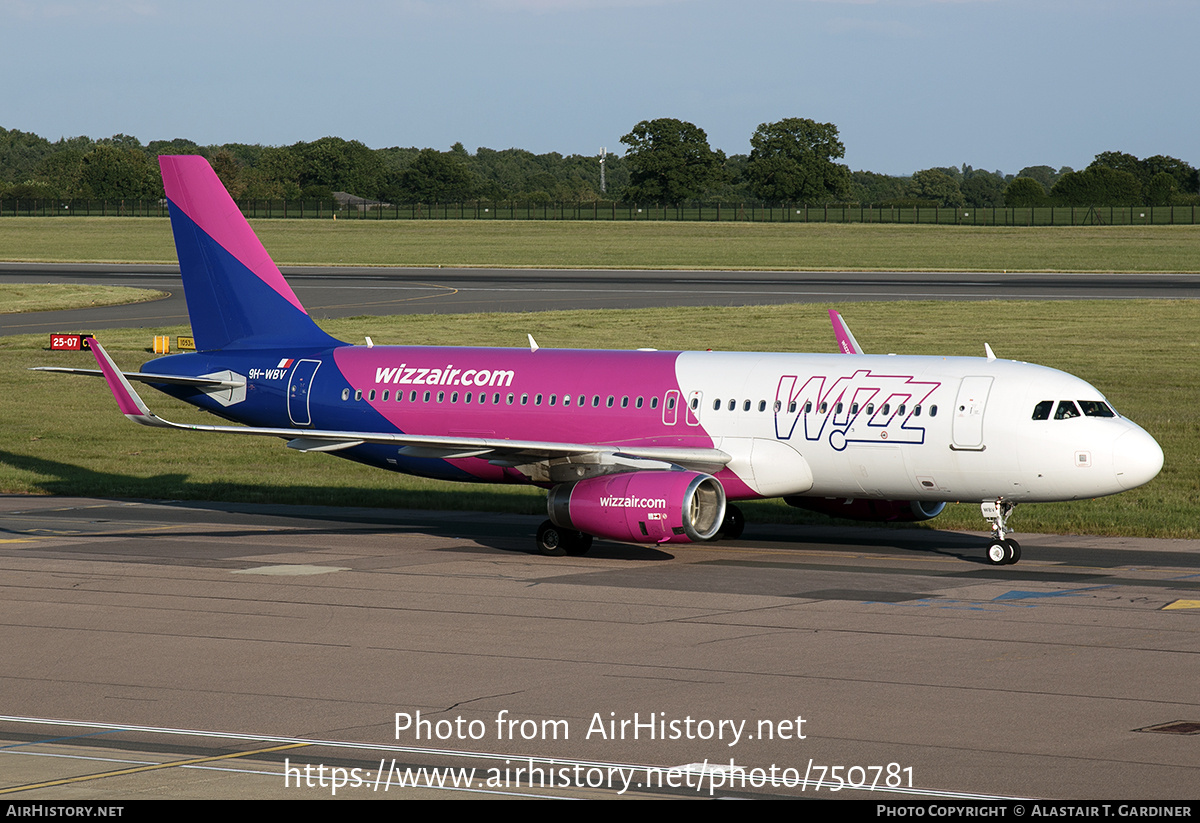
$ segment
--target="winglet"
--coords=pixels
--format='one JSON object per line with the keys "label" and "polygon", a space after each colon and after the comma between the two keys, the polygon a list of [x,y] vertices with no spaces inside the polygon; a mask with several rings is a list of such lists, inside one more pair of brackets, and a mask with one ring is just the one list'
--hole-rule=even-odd
{"label": "winglet", "polygon": [[91,342],[91,349],[104,376],[117,402],[119,409],[129,419],[141,424],[155,427],[164,425],[148,408],[99,342],[94,339]]}
{"label": "winglet", "polygon": [[864,354],[863,350],[859,345],[839,312],[835,310],[829,310],[829,314],[840,352],[848,354]]}

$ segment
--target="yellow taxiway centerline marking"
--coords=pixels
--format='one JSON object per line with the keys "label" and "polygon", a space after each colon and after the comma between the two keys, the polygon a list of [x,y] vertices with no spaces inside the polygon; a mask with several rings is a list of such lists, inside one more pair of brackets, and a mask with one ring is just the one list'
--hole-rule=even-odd
{"label": "yellow taxiway centerline marking", "polygon": [[168,768],[172,768],[256,755],[312,745],[307,743],[293,743],[267,748],[208,757],[203,757],[142,766],[68,778],[0,789],[0,795],[22,791],[64,785],[93,780]]}

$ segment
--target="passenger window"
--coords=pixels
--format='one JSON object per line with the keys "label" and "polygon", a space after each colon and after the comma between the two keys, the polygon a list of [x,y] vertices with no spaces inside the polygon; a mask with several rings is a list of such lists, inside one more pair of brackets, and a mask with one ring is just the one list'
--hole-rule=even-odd
{"label": "passenger window", "polygon": [[535,407],[542,405],[543,395],[539,393],[539,394],[535,395],[534,402]]}
{"label": "passenger window", "polygon": [[1036,404],[1032,416],[1032,420],[1048,420],[1054,404],[1053,400],[1045,400]]}
{"label": "passenger window", "polygon": [[1060,420],[1074,418],[1080,416],[1080,414],[1074,403],[1070,401],[1059,401],[1055,414],[1055,419]]}
{"label": "passenger window", "polygon": [[823,402],[820,404],[819,411],[822,415],[823,414],[827,413],[828,409],[828,402]]}
{"label": "passenger window", "polygon": [[621,408],[628,408],[629,402],[629,396],[623,396],[621,402]]}
{"label": "passenger window", "polygon": [[713,403],[713,411],[719,411],[721,406],[721,399],[715,399]]}
{"label": "passenger window", "polygon": [[874,408],[873,404],[868,404],[865,410],[867,415],[874,415]]}
{"label": "passenger window", "polygon": [[656,396],[651,398],[651,404],[650,406],[652,410],[657,409],[658,401],[657,395]]}
{"label": "passenger window", "polygon": [[840,415],[843,411],[844,406],[842,402],[837,402],[835,409],[835,414]]}
{"label": "passenger window", "polygon": [[363,395],[362,390],[355,390],[355,401],[361,401]]}
{"label": "passenger window", "polygon": [[423,402],[429,403],[428,402],[430,401],[431,393],[430,391],[425,391],[423,397]]}
{"label": "passenger window", "polygon": [[514,402],[515,395],[512,393],[507,394],[507,405],[512,405]]}
{"label": "passenger window", "polygon": [[[494,393],[492,401],[494,405],[499,405],[501,401],[501,397],[500,393]],[[510,402],[511,403],[511,398]]]}
{"label": "passenger window", "polygon": [[464,399],[464,404],[470,404],[472,401],[473,392],[466,392]]}
{"label": "passenger window", "polygon": [[373,389],[369,391],[368,400],[372,402],[376,399],[376,390]]}
{"label": "passenger window", "polygon": [[459,396],[458,392],[453,392],[451,395],[451,403],[457,403],[458,401]]}
{"label": "passenger window", "polygon": [[349,400],[350,392],[349,388],[344,388],[341,396],[343,401]]}
{"label": "passenger window", "polygon": [[859,405],[856,403],[851,403],[851,414],[857,415],[859,411]]}
{"label": "passenger window", "polygon": [[736,408],[736,400],[732,399],[728,401],[728,410],[733,412]]}
{"label": "passenger window", "polygon": [[751,401],[746,399],[743,404],[743,411],[749,411],[751,407]]}
{"label": "passenger window", "polygon": [[643,396],[637,396],[635,404],[636,408],[639,409],[643,408],[644,400]]}
{"label": "passenger window", "polygon": [[615,399],[613,395],[607,396],[606,405],[607,408],[613,408]]}
{"label": "passenger window", "polygon": [[563,406],[568,408],[571,404],[571,395],[564,395],[563,400]]}
{"label": "passenger window", "polygon": [[520,404],[524,406],[528,404],[529,397],[527,393],[524,393],[521,395]]}
{"label": "passenger window", "polygon": [[805,405],[804,414],[810,414],[813,408],[812,401],[807,401]]}
{"label": "passenger window", "polygon": [[900,404],[897,411],[898,415],[903,416],[905,415],[906,408],[906,404]]}
{"label": "passenger window", "polygon": [[598,395],[593,396],[592,405],[594,407],[598,407],[600,402],[600,396]]}
{"label": "passenger window", "polygon": [[884,416],[888,416],[890,412],[890,404],[885,403],[882,407],[881,411]]}
{"label": "passenger window", "polygon": [[914,405],[913,414],[914,417],[921,417],[921,404]]}
{"label": "passenger window", "polygon": [[1085,416],[1092,417],[1110,418],[1115,416],[1114,411],[1107,404],[1102,401],[1079,401],[1079,404]]}
{"label": "passenger window", "polygon": [[444,402],[445,396],[445,391],[439,391],[437,395],[437,401],[439,404]]}
{"label": "passenger window", "polygon": [[690,405],[692,410],[698,409],[699,401],[699,397],[692,397]]}
{"label": "passenger window", "polygon": [[410,402],[416,402],[417,400],[418,393],[416,390],[412,390],[410,394]]}
{"label": "passenger window", "polygon": [[778,413],[782,407],[781,401],[776,400],[774,406],[774,412]]}
{"label": "passenger window", "polygon": [[388,390],[384,390],[383,394],[382,395],[382,401],[384,402],[388,401],[390,392]]}
{"label": "passenger window", "polygon": [[937,413],[938,408],[936,404],[930,405],[929,414],[930,417],[935,417]]}
{"label": "passenger window", "polygon": [[760,400],[758,406],[758,411],[761,412],[765,411],[766,407],[766,400]]}
{"label": "passenger window", "polygon": [[557,396],[555,394],[551,394],[549,398],[549,405],[552,407],[556,405]]}

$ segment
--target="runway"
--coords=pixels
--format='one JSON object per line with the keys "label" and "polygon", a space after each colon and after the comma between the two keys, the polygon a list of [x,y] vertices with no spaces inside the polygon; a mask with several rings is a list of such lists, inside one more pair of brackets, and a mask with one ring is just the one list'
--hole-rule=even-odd
{"label": "runway", "polygon": [[[282,270],[299,298],[316,319],[368,315],[652,307],[909,300],[1118,299],[1142,298],[1191,299],[1200,291],[1199,274],[1087,274],[883,272],[637,271],[508,269],[430,269],[303,267]],[[167,326],[188,322],[177,266],[0,263],[0,282],[74,282],[139,287],[171,292],[166,300],[108,308],[0,316],[0,334],[86,332],[107,328]]]}
{"label": "runway", "polygon": [[[494,514],[302,508],[0,496],[5,665],[0,668],[0,790],[7,800],[243,797],[309,799],[333,797],[335,768],[345,777],[337,798],[516,796],[563,797],[868,797],[874,802],[991,797],[1187,799],[1200,783],[1197,736],[1153,730],[1165,724],[1200,721],[1195,675],[1200,643],[1200,542],[1021,535],[1026,557],[1015,567],[986,566],[979,535],[935,531],[749,526],[742,541],[658,549],[601,542],[584,558],[544,558],[531,552],[537,518]],[[476,769],[469,786],[401,789],[397,781],[421,768]],[[711,785],[734,766],[776,772],[775,782]],[[539,772],[583,778],[584,785],[531,786]],[[830,792],[834,775],[877,787]],[[429,731],[417,740],[417,712]]]}

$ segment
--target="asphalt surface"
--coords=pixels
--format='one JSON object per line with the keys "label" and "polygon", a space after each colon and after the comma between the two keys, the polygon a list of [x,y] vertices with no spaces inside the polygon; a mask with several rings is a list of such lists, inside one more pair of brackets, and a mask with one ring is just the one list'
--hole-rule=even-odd
{"label": "asphalt surface", "polygon": [[[724,306],[794,303],[898,300],[1127,299],[1136,298],[1191,299],[1200,294],[1200,274],[1083,274],[876,272],[763,272],[353,268],[303,267],[282,270],[303,304],[317,319],[366,315],[719,305]],[[0,263],[0,282],[65,282],[131,286],[171,292],[166,300],[116,307],[0,316],[0,334],[89,332],[105,328],[152,327],[187,323],[187,311],[176,266]]]}
{"label": "asphalt surface", "polygon": [[[1200,650],[1200,542],[1022,535],[1025,559],[1011,567],[989,567],[982,559],[983,536],[942,531],[750,526],[741,541],[658,548],[598,542],[586,558],[543,558],[532,550],[537,518],[486,514],[0,497],[0,614],[5,646],[0,678],[0,791],[8,802],[158,798],[333,798],[333,768],[343,769],[337,798],[516,796],[585,797],[852,797],[909,804],[972,798],[1195,799],[1200,781],[1199,737],[1155,729],[1166,724],[1200,721],[1195,661]],[[401,788],[398,781],[420,768],[476,768],[470,787]],[[758,784],[724,782],[710,765],[763,769]],[[837,776],[876,787],[832,792]]]}

